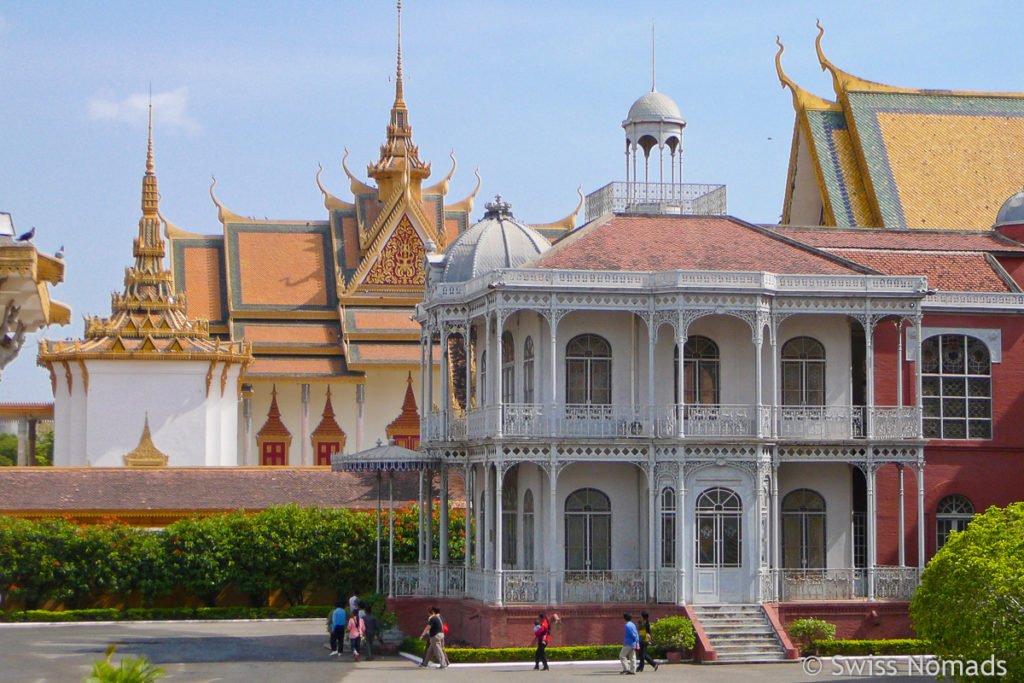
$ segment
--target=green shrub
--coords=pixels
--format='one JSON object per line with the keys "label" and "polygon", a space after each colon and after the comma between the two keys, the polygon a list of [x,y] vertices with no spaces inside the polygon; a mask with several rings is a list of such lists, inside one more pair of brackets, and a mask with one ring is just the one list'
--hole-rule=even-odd
{"label": "green shrub", "polygon": [[813,641],[811,647],[821,656],[841,655],[845,656],[872,655],[922,655],[931,653],[931,645],[928,641],[919,639],[890,639],[888,640],[819,640]]}
{"label": "green shrub", "polygon": [[787,630],[791,637],[798,642],[803,652],[812,650],[814,641],[825,641],[834,640],[837,626],[820,619],[802,618],[793,621],[787,626]]}
{"label": "green shrub", "polygon": [[165,676],[164,670],[148,663],[145,657],[134,658],[128,657],[122,659],[118,667],[114,667],[110,660],[116,649],[116,645],[109,645],[107,649],[103,660],[95,662],[90,676],[84,679],[85,683],[149,683]]}
{"label": "green shrub", "polygon": [[324,618],[332,612],[334,608],[329,606],[309,605],[296,605],[288,607],[284,610],[282,616],[290,618]]}
{"label": "green shrub", "polygon": [[695,643],[695,635],[693,626],[688,618],[680,616],[669,616],[653,622],[651,627],[653,643],[662,651],[683,651],[692,649]]}
{"label": "green shrub", "polygon": [[[952,533],[927,566],[910,605],[910,614],[915,632],[932,643],[932,654],[943,658],[982,661],[992,657],[1005,662],[1006,674],[1001,680],[1024,682],[1024,622],[1022,605],[1024,588],[1024,501],[1003,508],[992,507],[974,518],[964,531]],[[980,677],[964,676],[960,680],[980,680]]]}

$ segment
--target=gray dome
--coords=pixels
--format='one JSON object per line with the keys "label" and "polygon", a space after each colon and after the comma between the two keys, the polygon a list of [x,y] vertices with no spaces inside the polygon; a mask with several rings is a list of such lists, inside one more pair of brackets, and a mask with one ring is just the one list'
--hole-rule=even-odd
{"label": "gray dome", "polygon": [[655,90],[644,95],[634,102],[629,111],[627,121],[636,122],[663,119],[682,119],[681,113],[675,102],[667,96]]}
{"label": "gray dome", "polygon": [[1003,225],[1009,225],[1024,224],[1024,189],[1009,197],[1003,204],[998,211],[994,227],[999,227]]}
{"label": "gray dome", "polygon": [[482,220],[467,230],[452,242],[445,254],[441,282],[463,282],[497,269],[517,267],[550,248],[548,240],[535,230],[515,220],[511,213],[511,206],[498,195],[494,201],[485,205],[486,212]]}

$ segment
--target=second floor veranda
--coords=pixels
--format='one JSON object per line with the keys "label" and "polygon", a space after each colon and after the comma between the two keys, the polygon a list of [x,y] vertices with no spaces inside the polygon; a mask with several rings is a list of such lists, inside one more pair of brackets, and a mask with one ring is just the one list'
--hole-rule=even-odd
{"label": "second floor veranda", "polygon": [[916,364],[903,359],[908,316],[814,310],[773,315],[769,301],[763,314],[755,308],[766,303],[749,297],[739,303],[750,308],[731,311],[719,304],[697,311],[683,309],[659,316],[624,310],[589,310],[583,306],[554,315],[532,309],[481,311],[458,324],[444,323],[426,327],[424,354],[441,345],[441,377],[424,376],[422,404],[431,407],[422,424],[424,442],[495,438],[644,438],[677,439],[764,438],[813,442],[864,439],[884,441],[921,439],[922,431],[921,381]]}
{"label": "second floor veranda", "polygon": [[552,403],[512,403],[490,406],[467,412],[457,409],[447,414],[437,410],[428,414],[423,429],[424,441],[451,441],[493,438],[644,438],[675,439],[768,438],[782,440],[837,441],[868,439],[887,441],[920,439],[921,411],[913,406],[765,406],[718,404],[673,404],[657,406],[634,406]]}

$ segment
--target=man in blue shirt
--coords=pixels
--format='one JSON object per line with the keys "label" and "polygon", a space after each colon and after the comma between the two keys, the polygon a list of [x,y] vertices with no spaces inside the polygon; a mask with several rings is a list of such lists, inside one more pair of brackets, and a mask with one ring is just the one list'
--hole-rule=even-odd
{"label": "man in blue shirt", "polygon": [[625,621],[624,636],[624,643],[619,656],[620,661],[623,668],[619,675],[626,674],[631,675],[635,674],[637,665],[636,650],[639,646],[639,635],[636,626],[632,623],[630,613],[624,613],[623,616]]}

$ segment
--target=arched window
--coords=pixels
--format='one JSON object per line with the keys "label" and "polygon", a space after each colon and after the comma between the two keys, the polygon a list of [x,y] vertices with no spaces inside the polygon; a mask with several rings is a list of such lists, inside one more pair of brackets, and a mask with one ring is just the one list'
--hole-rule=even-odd
{"label": "arched window", "polygon": [[477,409],[487,404],[487,353],[485,349],[480,355],[479,380],[479,384],[476,396],[477,398],[476,405]]}
{"label": "arched window", "polygon": [[566,402],[570,404],[588,404],[607,405],[611,403],[611,348],[608,342],[600,336],[589,334],[582,334],[570,340],[566,348]]}
{"label": "arched window", "polygon": [[535,353],[534,352],[534,344],[531,336],[527,336],[524,344],[523,365],[523,402],[528,404],[535,402],[535,387],[534,364]]}
{"label": "arched window", "polygon": [[784,568],[815,569],[825,568],[825,526],[826,518],[824,497],[810,489],[797,489],[786,495],[782,502],[782,539]]}
{"label": "arched window", "polygon": [[535,521],[534,498],[531,490],[527,489],[524,494],[523,509],[523,569],[534,569],[535,563],[534,532]]}
{"label": "arched window", "polygon": [[937,537],[936,550],[942,549],[951,533],[965,530],[974,516],[974,506],[967,498],[961,495],[948,495],[939,502],[936,515],[937,531]]}
{"label": "arched window", "polygon": [[502,395],[501,399],[503,403],[515,403],[515,350],[513,337],[511,333],[507,331],[502,334],[501,364]]}
{"label": "arched window", "polygon": [[697,567],[741,567],[742,527],[742,504],[738,495],[728,488],[716,487],[702,492],[696,502],[696,547]]}
{"label": "arched window", "polygon": [[[689,404],[715,405],[719,403],[720,369],[720,359],[718,345],[709,338],[701,336],[689,337],[684,345],[684,403]],[[678,378],[678,356],[679,350],[677,345],[674,351],[675,378]],[[678,403],[678,380],[674,384],[675,403]]]}
{"label": "arched window", "polygon": [[974,337],[957,334],[948,334],[930,337],[921,346],[921,363],[924,437],[936,439],[991,439],[991,363],[989,351],[985,343]]}
{"label": "arched window", "polygon": [[514,468],[508,471],[504,478],[502,492],[502,569],[511,569],[516,566],[517,548],[517,533],[518,469]]}
{"label": "arched window", "polygon": [[665,568],[675,567],[676,543],[676,495],[674,489],[667,487],[662,490],[660,498],[661,506],[661,566]]}
{"label": "arched window", "polygon": [[786,342],[783,347],[781,356],[782,386],[782,403],[787,406],[823,406],[825,397],[825,353],[823,345],[816,340],[809,337],[796,337]]}
{"label": "arched window", "polygon": [[[485,491],[480,492],[480,504],[477,517],[478,531],[478,539],[475,556],[476,566],[481,568],[485,566],[486,541],[488,534],[486,523],[487,496]],[[485,477],[487,475],[485,470]]]}
{"label": "arched window", "polygon": [[588,571],[609,570],[611,566],[611,509],[608,497],[600,491],[590,488],[584,488],[574,492],[565,499],[565,570],[570,571]]}

